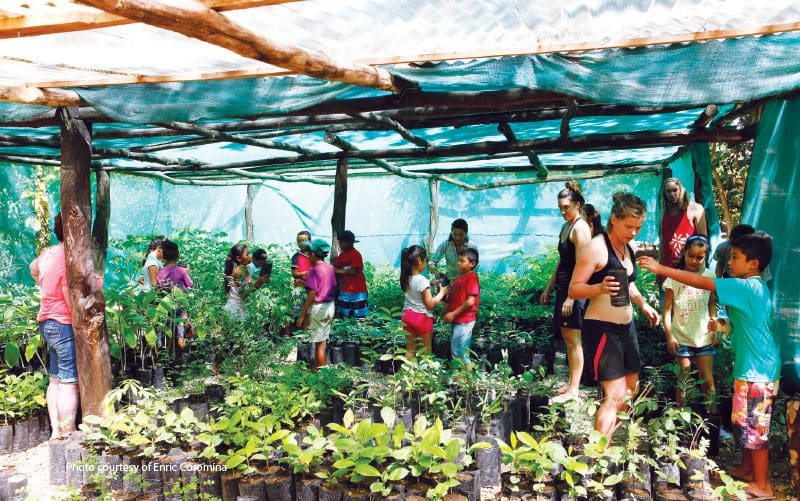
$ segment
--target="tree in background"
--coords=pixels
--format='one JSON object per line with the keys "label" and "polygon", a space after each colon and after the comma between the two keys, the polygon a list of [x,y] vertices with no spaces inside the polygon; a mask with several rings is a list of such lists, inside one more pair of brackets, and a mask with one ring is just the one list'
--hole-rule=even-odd
{"label": "tree in background", "polygon": [[[714,197],[715,203],[721,216],[720,222],[723,233],[727,234],[731,228],[740,222],[744,199],[744,192],[753,149],[754,141],[750,140],[739,144],[711,143],[711,160],[713,168],[714,186]],[[731,123],[736,126],[744,126],[754,124],[760,119],[761,111],[760,107]]]}

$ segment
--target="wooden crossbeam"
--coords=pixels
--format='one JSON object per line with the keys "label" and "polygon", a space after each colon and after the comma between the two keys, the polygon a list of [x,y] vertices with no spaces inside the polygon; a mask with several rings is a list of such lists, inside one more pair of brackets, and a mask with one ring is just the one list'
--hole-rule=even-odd
{"label": "wooden crossbeam", "polygon": [[301,154],[313,154],[317,152],[300,146],[278,141],[265,141],[243,135],[237,135],[224,133],[205,127],[187,123],[177,122],[169,122],[171,123],[160,124],[166,127],[184,133],[196,134],[217,142],[228,142],[249,145],[269,149],[275,149],[295,152]]}
{"label": "wooden crossbeam", "polygon": [[[734,143],[754,139],[755,127],[751,126],[741,129],[701,129],[697,131],[651,132],[640,132],[624,134],[607,134],[566,138],[544,138],[511,142],[490,141],[425,148],[404,148],[373,150],[353,150],[348,152],[348,157],[366,161],[392,159],[396,161],[406,161],[442,158],[457,160],[464,157],[473,157],[475,161],[482,157],[501,157],[533,149],[540,154],[563,152],[597,151],[627,148],[639,148],[690,144],[694,142],[727,142]],[[327,152],[305,155],[259,159],[225,164],[205,164],[190,160],[168,160],[154,155],[107,148],[94,148],[95,158],[129,158],[149,164],[140,166],[117,167],[110,164],[93,162],[93,167],[111,170],[145,171],[150,170],[200,172],[240,168],[265,168],[271,166],[294,166],[311,163],[335,162],[342,153],[336,152]],[[53,141],[33,138],[0,134],[0,140],[10,144],[53,147]]]}
{"label": "wooden crossbeam", "polygon": [[[14,38],[80,31],[130,24],[136,22],[130,19],[102,11],[91,11],[75,9],[75,10],[40,13],[25,15],[0,17],[0,39],[9,38]],[[206,7],[218,11],[225,11],[243,9],[293,2],[301,0],[200,0]]]}
{"label": "wooden crossbeam", "polygon": [[428,147],[432,145],[425,139],[413,133],[400,123],[387,116],[374,113],[363,113],[355,115],[355,117],[364,120],[369,123],[375,123],[383,125],[396,132],[403,138],[416,145],[422,147]]}
{"label": "wooden crossbeam", "polygon": [[238,24],[216,11],[199,4],[195,5],[186,4],[178,5],[168,4],[154,0],[76,0],[81,3],[134,20],[172,31],[222,47],[241,55],[303,74],[323,79],[394,92],[398,92],[413,86],[408,82],[391,74],[387,70],[367,65],[335,60],[323,53],[310,51],[262,36]]}
{"label": "wooden crossbeam", "polygon": [[23,104],[49,106],[53,107],[64,106],[70,107],[79,106],[85,106],[85,103],[76,92],[68,90],[43,88],[24,86],[4,87],[0,86],[0,102],[11,102]]}

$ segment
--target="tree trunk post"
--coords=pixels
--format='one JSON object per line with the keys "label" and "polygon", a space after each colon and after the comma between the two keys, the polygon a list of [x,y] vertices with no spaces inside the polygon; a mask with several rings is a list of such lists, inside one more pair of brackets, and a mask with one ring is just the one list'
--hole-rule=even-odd
{"label": "tree trunk post", "polygon": [[253,204],[255,192],[255,188],[254,185],[247,185],[246,190],[245,219],[245,240],[250,243],[254,242],[254,233],[253,210]]}
{"label": "tree trunk post", "polygon": [[107,329],[105,315],[105,298],[96,280],[93,248],[89,230],[91,215],[90,184],[91,137],[89,129],[77,116],[77,108],[59,108],[57,113],[61,121],[61,201],[67,273],[75,339],[82,415],[102,415],[102,401],[111,387],[110,361]]}
{"label": "tree trunk post", "polygon": [[95,214],[92,229],[92,237],[94,248],[95,271],[101,276],[103,276],[107,254],[110,214],[110,176],[109,172],[102,170],[95,171],[96,187]]}
{"label": "tree trunk post", "polygon": [[335,179],[333,209],[331,221],[332,229],[332,237],[330,258],[330,262],[334,262],[340,251],[338,243],[338,234],[345,230],[346,220],[347,186],[348,159],[345,155],[338,159]]}
{"label": "tree trunk post", "polygon": [[431,254],[435,251],[435,237],[438,230],[439,218],[439,179],[430,179],[429,182],[430,212],[429,221],[429,228],[428,233],[424,240],[424,243],[428,253]]}

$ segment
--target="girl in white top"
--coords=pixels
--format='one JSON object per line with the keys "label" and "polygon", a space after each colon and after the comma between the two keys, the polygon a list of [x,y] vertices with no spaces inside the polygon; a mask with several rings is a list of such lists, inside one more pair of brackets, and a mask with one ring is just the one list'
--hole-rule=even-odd
{"label": "girl in white top", "polygon": [[[691,359],[695,358],[702,389],[709,402],[709,411],[715,412],[713,401],[715,390],[713,375],[713,358],[717,341],[716,331],[708,329],[710,320],[716,312],[716,303],[714,295],[709,291],[689,286],[668,278],[663,283],[665,294],[663,320],[668,351],[674,356],[681,369],[681,379],[686,378],[691,370]],[[706,268],[710,247],[708,239],[703,235],[691,235],[686,241],[677,268],[700,274],[708,278],[714,278],[713,272]],[[676,399],[680,406],[686,405],[682,388],[680,384],[676,390]]]}
{"label": "girl in white top", "polygon": [[163,252],[161,246],[164,240],[164,236],[156,236],[150,243],[146,252],[146,257],[142,264],[137,282],[141,285],[143,290],[148,291],[157,286],[157,279],[158,271],[162,268]]}
{"label": "girl in white top", "polygon": [[434,318],[431,310],[440,303],[448,291],[448,287],[441,287],[435,298],[430,291],[430,281],[422,274],[426,267],[427,251],[419,245],[412,245],[402,251],[401,264],[400,285],[405,294],[403,313],[401,319],[404,323],[404,329],[408,332],[407,349],[407,358],[414,359],[420,344],[420,349],[430,352],[432,347],[433,323]]}

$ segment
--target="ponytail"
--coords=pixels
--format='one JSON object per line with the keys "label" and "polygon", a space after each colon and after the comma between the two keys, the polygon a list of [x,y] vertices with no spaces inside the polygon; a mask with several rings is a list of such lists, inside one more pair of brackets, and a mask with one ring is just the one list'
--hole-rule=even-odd
{"label": "ponytail", "polygon": [[575,181],[569,181],[565,183],[565,188],[560,191],[558,195],[559,200],[567,198],[574,203],[579,203],[582,207],[585,202],[580,184]]}
{"label": "ponytail", "polygon": [[401,290],[405,292],[409,285],[410,278],[412,274],[413,269],[420,259],[426,259],[427,253],[423,247],[418,245],[413,245],[402,250],[401,255],[401,259],[400,284]]}

